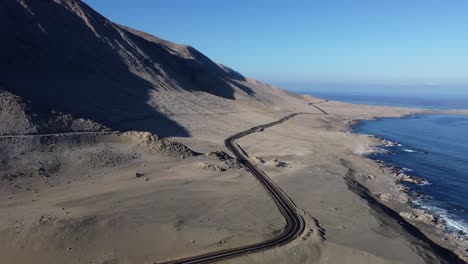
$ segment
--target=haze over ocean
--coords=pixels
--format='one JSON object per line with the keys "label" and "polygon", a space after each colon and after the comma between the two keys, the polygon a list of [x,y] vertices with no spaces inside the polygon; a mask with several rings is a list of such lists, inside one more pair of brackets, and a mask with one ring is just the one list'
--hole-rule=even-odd
{"label": "haze over ocean", "polygon": [[[353,131],[357,133],[376,135],[396,143],[389,146],[378,147],[384,151],[369,156],[374,159],[382,160],[387,163],[408,169],[407,174],[427,179],[430,184],[421,186],[408,184],[414,194],[420,198],[413,201],[414,206],[427,209],[446,220],[448,229],[459,234],[465,238],[468,234],[468,180],[468,160],[466,155],[468,147],[468,116],[446,115],[422,115],[417,117],[387,118],[361,122]],[[336,85],[332,90],[326,85],[317,85],[315,93],[307,90],[304,93],[326,99],[359,104],[389,106],[425,108],[430,109],[468,109],[468,94],[463,87],[452,87],[446,92],[442,89],[433,88],[425,91],[424,87],[395,86],[382,89],[374,89],[370,86],[348,85]],[[300,85],[292,85],[292,89],[299,92],[302,90]]]}
{"label": "haze over ocean", "polygon": [[332,92],[320,91],[318,92],[305,92],[303,93],[319,97],[324,99],[340,101],[357,104],[376,105],[386,106],[405,107],[423,108],[432,109],[468,109],[468,94],[462,93],[457,94],[455,93],[449,93],[445,94],[441,93],[406,93],[384,92]]}

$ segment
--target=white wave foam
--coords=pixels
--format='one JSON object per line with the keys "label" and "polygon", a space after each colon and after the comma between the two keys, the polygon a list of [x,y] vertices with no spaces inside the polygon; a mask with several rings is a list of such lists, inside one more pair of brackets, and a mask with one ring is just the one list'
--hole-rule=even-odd
{"label": "white wave foam", "polygon": [[432,185],[432,183],[426,180],[423,180],[419,185],[425,186],[428,185]]}
{"label": "white wave foam", "polygon": [[387,147],[395,147],[400,145],[399,143],[395,141],[385,140],[385,142],[384,146]]}
{"label": "white wave foam", "polygon": [[382,154],[386,154],[390,153],[390,151],[382,148],[376,148],[377,152],[378,153]]}
{"label": "white wave foam", "polygon": [[455,220],[446,209],[445,209],[429,204],[426,202],[419,200],[414,200],[413,203],[418,206],[424,209],[426,209],[442,218],[444,221],[445,219],[446,226],[449,231],[456,232],[462,232],[462,237],[464,237],[468,236],[468,223],[462,220]]}
{"label": "white wave foam", "polygon": [[404,152],[413,153],[417,152],[417,151],[409,149],[403,149]]}

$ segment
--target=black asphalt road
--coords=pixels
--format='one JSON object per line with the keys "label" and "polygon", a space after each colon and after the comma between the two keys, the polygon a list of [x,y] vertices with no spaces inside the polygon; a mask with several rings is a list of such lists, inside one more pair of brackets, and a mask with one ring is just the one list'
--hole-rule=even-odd
{"label": "black asphalt road", "polygon": [[301,113],[293,113],[276,121],[266,124],[251,128],[233,135],[225,140],[225,145],[234,155],[259,181],[262,184],[276,204],[279,210],[286,220],[286,224],[281,234],[269,240],[254,244],[247,245],[240,247],[206,254],[173,261],[163,262],[167,264],[183,263],[187,264],[202,263],[208,263],[222,260],[242,255],[272,248],[285,244],[293,240],[301,234],[305,227],[305,222],[299,213],[298,213],[294,204],[270,178],[261,170],[248,160],[248,159],[234,142],[238,139],[253,133],[261,131],[264,129],[281,123],[292,118]]}

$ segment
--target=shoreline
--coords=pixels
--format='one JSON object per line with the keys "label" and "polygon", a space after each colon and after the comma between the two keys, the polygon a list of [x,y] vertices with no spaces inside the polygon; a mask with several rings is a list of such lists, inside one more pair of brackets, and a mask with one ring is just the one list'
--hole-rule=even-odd
{"label": "shoreline", "polygon": [[[361,125],[362,121],[367,120],[377,121],[386,118],[409,118],[421,115],[444,114],[455,114],[453,113],[440,113],[438,110],[433,112],[409,113],[394,117],[381,117],[377,116],[369,119],[354,119],[350,121],[346,128],[346,133],[350,133],[370,137],[372,144],[366,146],[371,150],[361,156],[374,162],[391,180],[386,193],[381,192],[362,186],[360,181],[353,179],[353,182],[361,186],[354,191],[367,200],[370,205],[376,202],[396,213],[392,217],[400,221],[404,219],[409,224],[414,228],[419,230],[437,245],[444,255],[448,255],[445,250],[452,252],[462,260],[468,262],[468,235],[461,230],[457,232],[449,230],[447,220],[442,216],[426,208],[417,208],[414,204],[418,197],[412,192],[411,188],[403,183],[410,183],[418,185],[430,184],[424,178],[408,175],[404,172],[412,168],[405,168],[377,159],[370,156],[380,151],[377,147],[399,144],[380,135],[363,134],[353,131],[356,127]],[[362,192],[368,193],[362,196]],[[350,187],[351,190],[356,187]],[[454,115],[461,115],[457,113]]]}
{"label": "shoreline", "polygon": [[[332,101],[319,106],[330,115],[319,114],[301,117],[285,124],[281,127],[269,129],[262,133],[245,138],[240,143],[254,160],[266,161],[270,159],[284,161],[286,165],[284,169],[273,168],[266,162],[259,162],[259,166],[290,195],[299,208],[316,218],[325,231],[323,253],[323,258],[333,257],[346,255],[348,250],[354,251],[353,256],[361,250],[374,256],[367,255],[364,259],[385,263],[437,263],[466,263],[462,252],[447,240],[440,241],[434,231],[430,231],[433,227],[414,222],[401,216],[400,212],[406,212],[410,207],[403,208],[404,202],[382,201],[385,195],[381,196],[386,189],[402,187],[395,184],[383,184],[393,178],[387,173],[380,173],[378,163],[362,155],[365,150],[377,144],[376,140],[364,135],[353,133],[350,128],[357,125],[362,120],[390,117],[412,116],[424,112],[419,109],[357,106]],[[404,198],[401,191],[392,193],[399,199]],[[361,263],[357,259],[353,262],[348,259],[346,263]],[[366,236],[365,240],[355,240],[360,236]],[[374,189],[375,183],[384,190]],[[336,244],[342,249],[337,251]],[[265,139],[274,140],[266,143]],[[285,126],[291,129],[285,131]]]}
{"label": "shoreline", "polygon": [[[255,112],[239,113],[214,122],[223,129],[221,133],[205,129],[207,120],[202,120],[203,127],[189,139],[171,138],[196,152],[206,154],[180,160],[181,153],[167,158],[165,151],[155,153],[148,148],[150,141],[159,146],[157,138],[147,138],[142,134],[129,134],[125,137],[104,136],[102,140],[77,145],[70,149],[66,142],[44,142],[33,152],[25,152],[35,146],[10,144],[7,152],[21,159],[6,159],[12,175],[22,173],[22,169],[34,168],[37,175],[8,185],[1,219],[7,224],[0,240],[4,245],[0,255],[17,263],[30,263],[32,258],[38,263],[46,263],[73,258],[82,259],[82,252],[87,252],[86,260],[93,261],[108,258],[103,253],[119,248],[121,253],[113,258],[128,258],[127,263],[141,263],[143,258],[158,262],[227,249],[270,239],[284,227],[285,223],[274,203],[255,178],[247,171],[213,157],[209,153],[229,150],[221,142],[233,131],[241,130],[235,121],[248,120],[240,126],[249,129],[284,116],[285,112],[277,111],[262,115]],[[400,116],[419,112],[409,109],[369,108],[344,105],[334,102],[320,104],[329,115],[298,104],[298,111],[314,113],[297,116],[283,123],[239,139],[237,143],[253,162],[277,184],[299,209],[307,224],[305,232],[297,239],[284,246],[254,254],[243,255],[226,263],[412,263],[465,263],[444,240],[442,245],[434,235],[402,217],[397,206],[379,199],[376,194],[384,191],[372,188],[375,183],[388,189],[397,187],[380,183],[392,177],[379,172],[378,163],[362,156],[361,150],[378,143],[377,139],[346,132],[353,119],[371,119],[377,116]],[[67,226],[75,227],[59,240],[65,247],[55,244],[53,238]],[[22,160],[37,162],[20,166],[12,166]],[[38,247],[19,247],[26,242],[37,243]],[[49,174],[48,178],[39,177],[43,169]],[[122,236],[130,237],[120,244]],[[139,215],[143,218],[121,217]],[[57,163],[61,163],[61,169],[57,170]],[[15,223],[8,222],[14,216]],[[114,223],[110,228],[106,223]],[[36,166],[39,161],[44,165]]]}
{"label": "shoreline", "polygon": [[[318,92],[302,91],[296,91],[297,93],[307,95],[314,96],[314,97],[329,101],[341,102],[346,104],[355,105],[357,106],[362,105],[374,107],[378,107],[395,108],[417,109],[423,111],[439,113],[446,113],[453,114],[468,115],[468,105],[459,105],[459,104],[454,107],[448,102],[446,106],[428,105],[418,105],[413,102],[405,104],[396,104],[388,103],[388,101],[378,101],[380,102],[373,101],[349,100],[349,96],[353,96],[357,94],[349,93],[345,93],[342,98],[337,98],[330,94]],[[370,96],[372,97],[381,99],[383,97],[380,95],[371,93]],[[394,97],[393,100],[397,100],[400,98]],[[394,94],[397,96],[399,94]]]}

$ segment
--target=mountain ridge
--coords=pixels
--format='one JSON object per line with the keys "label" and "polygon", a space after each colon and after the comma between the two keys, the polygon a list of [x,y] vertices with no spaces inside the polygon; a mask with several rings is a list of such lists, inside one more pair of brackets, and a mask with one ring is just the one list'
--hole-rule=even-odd
{"label": "mountain ridge", "polygon": [[[5,0],[0,3],[0,32],[5,38],[0,44],[2,59],[0,63],[0,86],[5,90],[22,98],[31,105],[32,111],[46,113],[52,110],[95,121],[113,129],[126,130],[140,130],[154,132],[162,136],[190,136],[190,132],[166,115],[184,112],[211,112],[238,111],[245,106],[239,101],[250,102],[255,109],[265,107],[278,107],[278,102],[287,102],[304,99],[300,97],[248,78],[224,65],[216,63],[191,46],[176,44],[141,31],[112,22],[81,1],[75,0]],[[150,122],[135,122],[150,119]]]}

